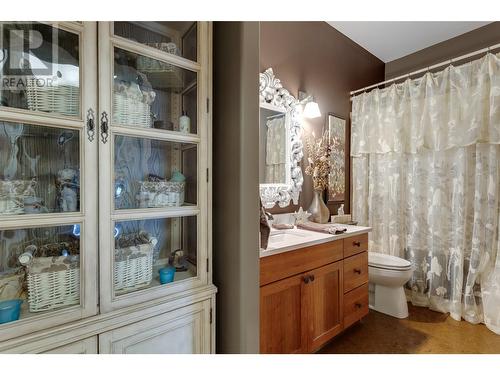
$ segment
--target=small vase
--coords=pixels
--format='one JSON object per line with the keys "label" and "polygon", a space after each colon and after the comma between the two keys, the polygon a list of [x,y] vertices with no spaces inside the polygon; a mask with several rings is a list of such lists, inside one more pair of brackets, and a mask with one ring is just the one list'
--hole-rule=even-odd
{"label": "small vase", "polygon": [[324,224],[328,222],[329,218],[329,210],[322,198],[323,191],[315,190],[311,204],[307,211],[312,214],[308,219],[314,222]]}

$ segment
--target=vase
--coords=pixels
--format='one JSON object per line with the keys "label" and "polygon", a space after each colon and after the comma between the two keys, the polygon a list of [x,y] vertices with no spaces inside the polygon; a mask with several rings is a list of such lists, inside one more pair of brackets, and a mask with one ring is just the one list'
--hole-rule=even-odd
{"label": "vase", "polygon": [[312,214],[308,219],[314,222],[324,224],[328,222],[329,218],[329,210],[324,202],[322,197],[323,191],[315,190],[311,204],[307,211]]}

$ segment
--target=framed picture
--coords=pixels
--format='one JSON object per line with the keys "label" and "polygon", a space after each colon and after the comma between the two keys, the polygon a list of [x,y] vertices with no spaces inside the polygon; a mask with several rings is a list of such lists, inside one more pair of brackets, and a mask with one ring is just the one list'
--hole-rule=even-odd
{"label": "framed picture", "polygon": [[346,144],[346,120],[331,113],[328,113],[327,122],[329,139],[329,143],[331,147],[331,170],[329,175],[328,198],[328,202],[345,202],[346,172],[345,160]]}

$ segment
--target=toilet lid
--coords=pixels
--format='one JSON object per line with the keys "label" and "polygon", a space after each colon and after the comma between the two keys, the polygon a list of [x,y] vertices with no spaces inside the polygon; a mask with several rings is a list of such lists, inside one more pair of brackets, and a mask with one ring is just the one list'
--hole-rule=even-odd
{"label": "toilet lid", "polygon": [[369,252],[368,255],[368,260],[369,266],[380,268],[400,270],[405,270],[411,268],[411,263],[407,260],[397,257],[389,255],[379,253]]}

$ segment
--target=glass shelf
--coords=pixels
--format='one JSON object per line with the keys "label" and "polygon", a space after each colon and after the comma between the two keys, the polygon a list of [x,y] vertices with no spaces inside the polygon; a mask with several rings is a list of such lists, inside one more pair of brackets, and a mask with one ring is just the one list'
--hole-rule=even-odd
{"label": "glass shelf", "polygon": [[197,145],[143,138],[115,135],[114,187],[115,209],[154,208],[176,207],[197,204]]}
{"label": "glass shelf", "polygon": [[79,50],[80,46],[78,34],[59,29],[45,24],[33,22],[0,22],[0,76],[0,81],[2,85],[0,92],[0,106],[52,113],[76,117],[80,116],[80,75]]}
{"label": "glass shelf", "polygon": [[176,269],[172,279],[164,284],[169,284],[197,276],[197,216],[191,216],[167,218],[123,221],[116,221],[114,229],[115,250],[114,255],[114,287],[115,295],[120,295],[163,285],[160,280],[159,270],[167,268]]}
{"label": "glass shelf", "polygon": [[197,73],[174,65],[118,48],[114,48],[113,104],[113,124],[137,128],[153,128],[179,132],[187,134],[197,134]]}
{"label": "glass shelf", "polygon": [[76,212],[80,210],[80,156],[79,131],[45,126],[0,121],[0,186],[0,215]]}
{"label": "glass shelf", "polygon": [[114,22],[114,34],[150,47],[156,48],[162,51],[186,58],[193,61],[197,61],[197,22],[189,21],[171,21],[139,22],[127,21],[125,22]]}
{"label": "glass shelf", "polygon": [[80,305],[80,224],[58,226],[5,230],[0,230],[0,302],[12,301],[18,299],[22,300],[20,320],[41,313]]}

